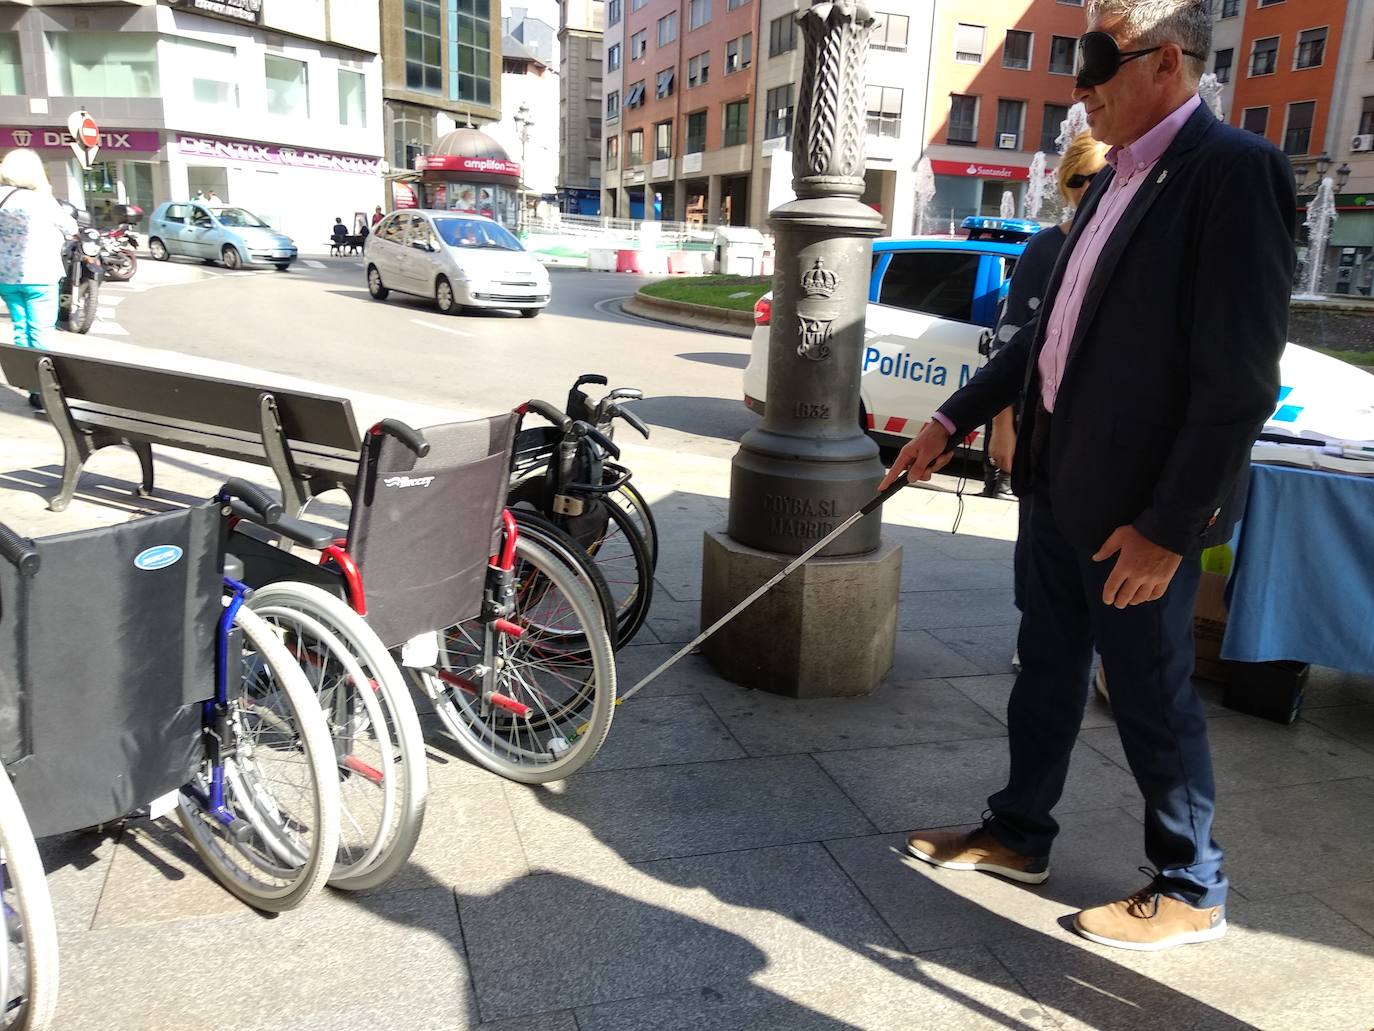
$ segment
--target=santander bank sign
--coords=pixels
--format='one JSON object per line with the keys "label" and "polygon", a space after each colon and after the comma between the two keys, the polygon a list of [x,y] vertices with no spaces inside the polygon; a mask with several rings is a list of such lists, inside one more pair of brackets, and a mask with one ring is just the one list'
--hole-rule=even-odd
{"label": "santander bank sign", "polygon": [[990,165],[974,162],[965,163],[952,161],[933,160],[931,164],[933,172],[938,175],[946,175],[1010,181],[1029,179],[1029,167]]}

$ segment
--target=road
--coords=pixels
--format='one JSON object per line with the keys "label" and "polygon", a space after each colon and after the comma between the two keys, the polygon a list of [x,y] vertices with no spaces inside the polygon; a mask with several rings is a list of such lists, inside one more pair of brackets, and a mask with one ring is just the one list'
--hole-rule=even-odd
{"label": "road", "polygon": [[[748,354],[748,340],[652,324],[620,313],[618,305],[646,280],[633,276],[554,269],[551,307],[533,321],[505,312],[446,317],[426,301],[393,293],[386,302],[373,301],[367,293],[360,259],[339,258],[297,263],[288,273],[207,270],[203,281],[134,293],[121,300],[114,318],[130,342],[272,370],[280,373],[477,414],[507,409],[534,396],[562,405],[569,386],[581,372],[602,372],[616,385],[639,387],[647,397],[635,409],[653,429],[652,445],[718,457],[732,456],[740,436],[759,421],[741,403],[741,376]],[[149,278],[175,271],[148,261]]]}

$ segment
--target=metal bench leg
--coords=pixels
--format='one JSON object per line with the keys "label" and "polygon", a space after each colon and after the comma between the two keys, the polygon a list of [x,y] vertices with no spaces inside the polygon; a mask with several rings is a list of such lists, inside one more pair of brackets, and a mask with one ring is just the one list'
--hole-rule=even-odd
{"label": "metal bench leg", "polygon": [[126,441],[138,457],[142,472],[142,481],[137,493],[140,497],[152,497],[154,486],[154,467],[151,446],[146,442],[132,442]]}
{"label": "metal bench leg", "polygon": [[81,431],[77,428],[61,391],[52,358],[42,358],[37,364],[39,390],[48,417],[63,444],[64,453],[62,482],[57,495],[49,501],[49,511],[64,512],[73,498],[84,462],[92,450]]}

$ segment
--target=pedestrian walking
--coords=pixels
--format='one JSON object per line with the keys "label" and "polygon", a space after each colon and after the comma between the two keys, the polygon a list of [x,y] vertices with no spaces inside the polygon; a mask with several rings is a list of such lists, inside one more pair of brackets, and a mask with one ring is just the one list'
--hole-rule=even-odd
{"label": "pedestrian walking", "polygon": [[381,221],[384,216],[382,207],[377,205],[371,218],[371,223],[374,228]]}
{"label": "pedestrian walking", "polygon": [[1149,884],[1117,901],[1084,910],[1074,919],[1077,932],[1098,943],[1148,952],[1219,938],[1226,931],[1224,854],[1212,835],[1215,789],[1204,708],[1192,684],[1192,623],[1201,549],[1229,539],[1245,498],[1250,448],[1275,404],[1294,272],[1295,188],[1288,160],[1262,137],[1220,123],[1196,94],[1212,43],[1211,0],[1088,0],[1073,98],[1085,105],[1090,132],[1111,147],[1107,167],[1090,186],[1048,288],[1035,329],[1012,340],[904,448],[885,481],[926,479],[949,460],[952,444],[1010,404],[1024,387],[1026,401],[1012,472],[1016,492],[1028,502],[1024,611],[1018,643],[1022,665],[1007,706],[1010,770],[1006,786],[990,797],[982,826],[970,832],[920,831],[908,837],[909,852],[925,862],[956,870],[985,870],[1025,884],[1045,881],[1058,826],[1050,813],[1060,798],[1084,711],[1094,643],[1111,673],[1111,702],[1126,758],[1145,801],[1144,850],[1154,867]]}

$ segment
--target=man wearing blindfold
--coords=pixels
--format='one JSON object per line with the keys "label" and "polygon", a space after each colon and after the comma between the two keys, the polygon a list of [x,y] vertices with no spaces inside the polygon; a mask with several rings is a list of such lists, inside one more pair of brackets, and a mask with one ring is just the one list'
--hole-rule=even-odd
{"label": "man wearing blindfold", "polygon": [[1192,685],[1192,624],[1201,549],[1229,539],[1245,498],[1250,448],[1275,404],[1294,270],[1295,190],[1287,160],[1264,138],[1218,123],[1195,93],[1211,44],[1212,0],[1088,0],[1074,100],[1084,104],[1091,133],[1109,146],[1108,167],[1092,181],[1059,258],[1034,328],[1004,348],[906,446],[886,479],[926,480],[949,460],[952,444],[1022,395],[1024,415],[1013,465],[1013,487],[1027,506],[1025,606],[1018,643],[1022,667],[1007,706],[1011,772],[1006,787],[989,798],[983,826],[971,832],[921,831],[908,840],[913,855],[941,867],[989,871],[1027,884],[1045,881],[1057,825],[1050,812],[1060,798],[1084,711],[1094,644],[1111,672],[1111,702],[1127,760],[1145,800],[1145,851],[1154,867],[1149,885],[1123,899],[1078,913],[1077,931],[1099,943],[1149,952],[1219,938],[1226,930],[1222,851],[1212,837],[1215,790],[1203,707]]}

